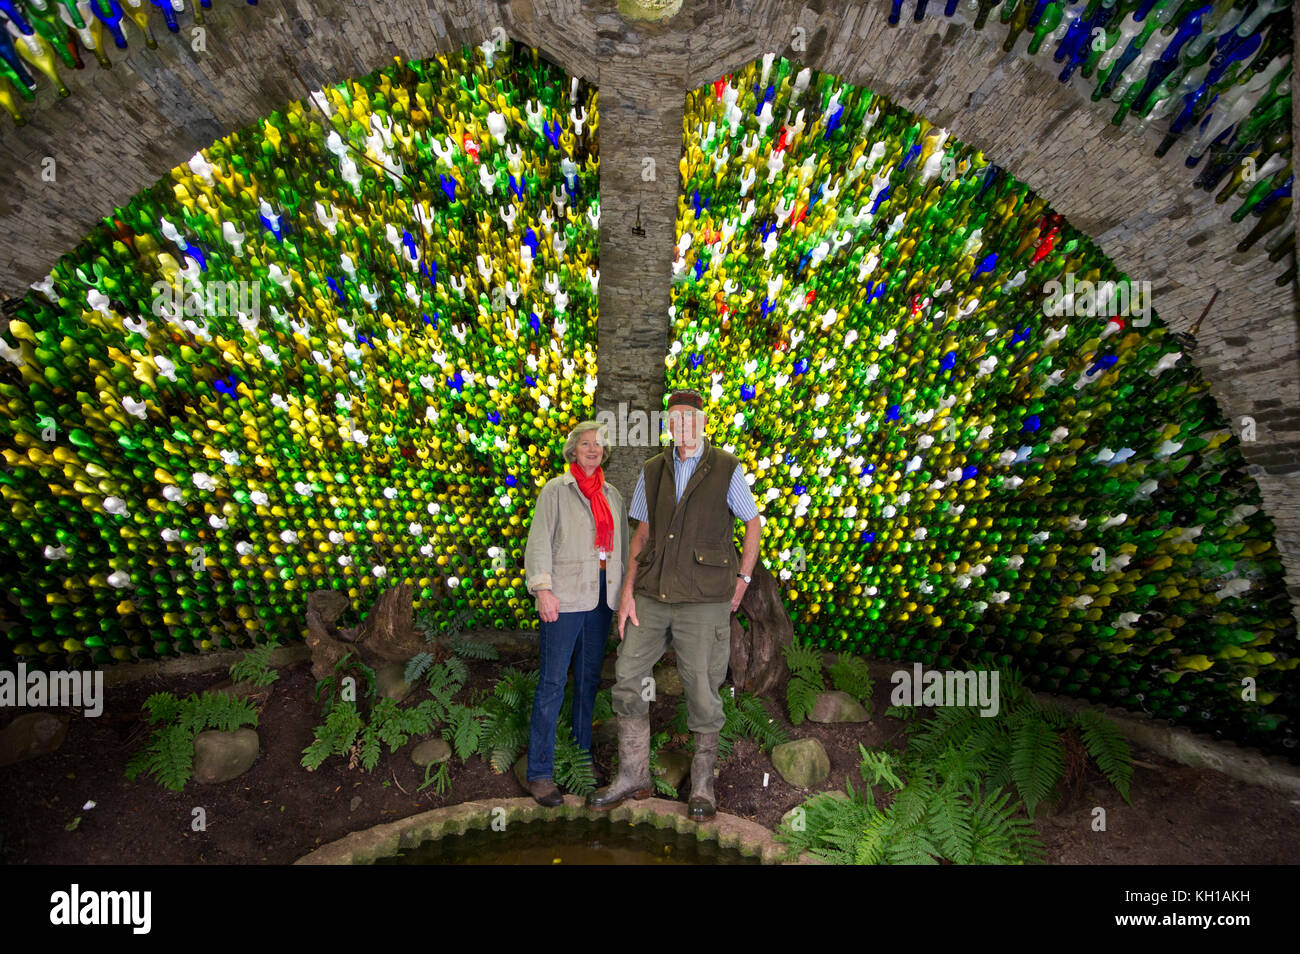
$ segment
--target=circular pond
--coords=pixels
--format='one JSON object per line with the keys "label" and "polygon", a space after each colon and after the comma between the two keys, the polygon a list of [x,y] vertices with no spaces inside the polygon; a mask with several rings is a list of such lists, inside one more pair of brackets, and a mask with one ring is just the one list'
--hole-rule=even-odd
{"label": "circular pond", "polygon": [[695,834],[643,823],[612,822],[608,817],[596,819],[580,818],[540,819],[509,825],[502,830],[470,830],[461,836],[434,838],[391,857],[375,859],[377,864],[528,865],[578,864],[582,865],[699,864],[761,864],[761,857],[743,855],[738,849],[719,846],[716,841],[701,839]]}
{"label": "circular pond", "polygon": [[541,808],[530,798],[466,802],[355,832],[299,858],[298,864],[435,864],[544,865],[567,864],[597,865],[634,864],[779,864],[794,860],[767,828],[724,812],[701,824],[688,819],[685,804],[653,798],[622,805],[604,814],[587,809],[580,798],[569,795],[562,806],[553,809]]}

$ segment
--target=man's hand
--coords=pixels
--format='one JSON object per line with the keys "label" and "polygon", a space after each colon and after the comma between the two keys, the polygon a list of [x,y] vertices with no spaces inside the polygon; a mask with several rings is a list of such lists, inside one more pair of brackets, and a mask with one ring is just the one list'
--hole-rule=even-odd
{"label": "man's hand", "polygon": [[741,578],[737,576],[735,593],[731,602],[731,612],[735,613],[741,602],[744,594],[749,585]]}
{"label": "man's hand", "polygon": [[537,606],[540,617],[543,622],[554,622],[558,620],[559,602],[551,590],[539,590],[537,594]]}
{"label": "man's hand", "polygon": [[630,618],[634,625],[640,626],[636,613],[634,595],[630,590],[624,589],[620,597],[618,620],[618,632],[620,641],[624,640],[624,630],[625,622]]}

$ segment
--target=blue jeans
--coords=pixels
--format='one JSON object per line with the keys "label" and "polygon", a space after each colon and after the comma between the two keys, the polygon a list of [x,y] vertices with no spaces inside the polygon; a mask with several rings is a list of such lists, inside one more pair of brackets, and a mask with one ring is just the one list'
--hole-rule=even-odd
{"label": "blue jeans", "polygon": [[598,688],[609,628],[613,613],[607,604],[606,571],[601,569],[596,608],[585,612],[560,612],[555,622],[542,621],[540,631],[540,672],[531,715],[527,781],[553,778],[553,760],[558,717],[562,705],[571,660],[573,664],[575,686],[572,709],[572,732],[580,748],[590,752],[594,703]]}

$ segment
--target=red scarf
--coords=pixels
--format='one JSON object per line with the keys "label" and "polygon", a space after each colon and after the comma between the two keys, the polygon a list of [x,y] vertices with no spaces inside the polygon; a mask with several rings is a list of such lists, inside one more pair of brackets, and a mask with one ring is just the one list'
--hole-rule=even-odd
{"label": "red scarf", "polygon": [[595,547],[608,552],[612,552],[613,532],[614,528],[612,514],[605,496],[602,491],[604,480],[603,470],[599,465],[589,477],[574,461],[570,466],[570,473],[574,476],[581,491],[591,504],[595,522]]}

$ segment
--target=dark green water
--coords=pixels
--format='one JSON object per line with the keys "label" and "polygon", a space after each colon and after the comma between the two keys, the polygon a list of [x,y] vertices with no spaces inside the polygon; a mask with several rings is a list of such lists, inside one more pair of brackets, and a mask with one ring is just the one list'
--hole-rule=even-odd
{"label": "dark green water", "polygon": [[613,823],[607,818],[594,821],[582,819],[509,823],[503,831],[471,830],[460,836],[443,836],[379,861],[375,864],[510,865],[664,865],[693,864],[760,864],[758,857],[748,858],[734,849],[720,848],[715,841],[700,841],[693,835],[643,824]]}

